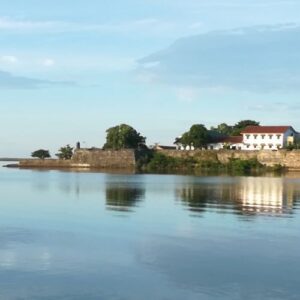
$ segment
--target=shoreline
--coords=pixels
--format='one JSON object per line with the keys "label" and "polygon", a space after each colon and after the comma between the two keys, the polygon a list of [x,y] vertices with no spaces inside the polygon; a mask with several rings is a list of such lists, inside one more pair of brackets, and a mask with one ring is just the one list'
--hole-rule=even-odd
{"label": "shoreline", "polygon": [[300,150],[296,150],[290,151],[286,150],[274,151],[255,151],[223,150],[222,151],[208,150],[181,151],[179,150],[136,150],[132,149],[114,150],[106,150],[98,149],[94,150],[84,149],[76,149],[72,158],[68,160],[58,159],[22,159],[16,163],[8,164],[5,166],[11,168],[32,169],[99,171],[121,172],[130,170],[130,173],[177,174],[182,174],[213,173],[218,174],[245,173],[249,174],[254,173],[264,173],[273,172],[282,173],[291,172],[300,173]]}

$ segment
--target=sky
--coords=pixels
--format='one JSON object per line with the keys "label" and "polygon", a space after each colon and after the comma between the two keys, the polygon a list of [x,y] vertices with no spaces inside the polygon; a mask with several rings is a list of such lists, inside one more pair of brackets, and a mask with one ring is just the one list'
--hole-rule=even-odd
{"label": "sky", "polygon": [[262,1],[248,0],[73,0],[1,0],[0,8],[0,157],[25,157],[38,148],[49,149],[52,155],[62,146],[80,141],[83,147],[100,147],[105,143],[106,129],[125,122],[147,137],[147,144],[172,144],[175,138],[190,128],[194,124],[204,124],[209,128],[223,122],[233,124],[243,119],[254,119],[265,125],[292,125],[296,130],[300,130],[300,4],[299,0],[268,0]]}

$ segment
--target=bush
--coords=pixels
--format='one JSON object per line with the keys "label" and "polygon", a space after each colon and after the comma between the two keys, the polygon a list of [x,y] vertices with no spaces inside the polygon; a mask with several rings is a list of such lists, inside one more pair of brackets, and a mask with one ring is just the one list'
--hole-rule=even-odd
{"label": "bush", "polygon": [[263,169],[265,167],[260,163],[259,163],[257,159],[253,158],[253,159],[246,160],[236,159],[231,159],[227,165],[226,166],[229,171],[239,173],[245,174],[249,173],[253,171],[258,171]]}
{"label": "bush", "polygon": [[194,168],[196,164],[196,162],[192,157],[182,158],[176,158],[164,155],[163,153],[155,152],[154,153],[152,157],[145,167],[146,171],[155,172],[168,172],[176,170],[183,171],[190,170]]}
{"label": "bush", "polygon": [[32,157],[42,159],[49,158],[51,157],[49,152],[48,150],[40,149],[38,150],[37,150],[33,152],[32,153],[31,155]]}

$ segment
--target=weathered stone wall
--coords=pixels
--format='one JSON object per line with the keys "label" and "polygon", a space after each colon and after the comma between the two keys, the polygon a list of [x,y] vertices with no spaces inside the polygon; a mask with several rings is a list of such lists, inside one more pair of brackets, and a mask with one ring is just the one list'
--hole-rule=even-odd
{"label": "weathered stone wall", "polygon": [[235,158],[245,160],[255,158],[261,163],[267,166],[281,165],[291,170],[300,170],[300,150],[286,151],[288,150],[272,151],[243,151],[221,150],[219,151],[207,150],[185,151],[171,150],[159,150],[159,152],[164,154],[168,156],[180,158],[193,157],[198,160],[217,160],[222,163],[227,163],[230,159]]}
{"label": "weathered stone wall", "polygon": [[101,149],[94,150],[90,150],[80,149],[75,151],[72,159],[73,163],[83,165],[87,165],[91,167],[98,168],[111,168],[122,169],[135,168],[136,162],[135,150],[99,150]]}
{"label": "weathered stone wall", "polygon": [[136,164],[136,158],[134,150],[119,150],[121,151],[95,149],[95,150],[80,149],[76,150],[71,160],[45,159],[46,160],[34,159],[28,159],[19,161],[19,166],[25,168],[90,168],[113,169],[134,169]]}
{"label": "weathered stone wall", "polygon": [[48,159],[43,160],[39,159],[23,159],[19,161],[19,166],[25,168],[46,168],[44,167],[51,168],[68,168],[72,167],[71,161],[69,160]]}
{"label": "weathered stone wall", "polygon": [[[35,159],[21,160],[19,164],[20,167],[37,168],[90,168],[113,169],[135,169],[137,160],[137,158],[143,154],[133,150],[121,150],[117,151],[111,150],[104,150],[96,149],[94,150],[80,149],[75,151],[72,160],[59,160],[51,159],[43,160]],[[300,150],[289,151],[285,150],[275,151],[243,151],[221,150],[219,151],[207,150],[185,151],[171,150],[159,150],[157,151],[168,156],[179,158],[185,158],[192,157],[200,161],[207,160],[214,161],[218,161],[222,163],[227,163],[232,158],[236,158],[244,160],[255,158],[261,163],[267,166],[281,165],[291,170],[300,171]]]}

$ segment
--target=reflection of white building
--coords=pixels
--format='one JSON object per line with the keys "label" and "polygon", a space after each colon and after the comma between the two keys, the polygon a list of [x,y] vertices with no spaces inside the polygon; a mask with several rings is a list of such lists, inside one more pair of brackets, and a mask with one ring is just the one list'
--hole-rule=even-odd
{"label": "reflection of white building", "polygon": [[249,212],[249,213],[253,212],[266,213],[281,213],[285,210],[291,210],[293,203],[293,198],[291,194],[290,197],[286,197],[283,178],[262,178],[249,177],[245,178],[242,178],[240,184],[240,198],[242,206],[243,211]]}

